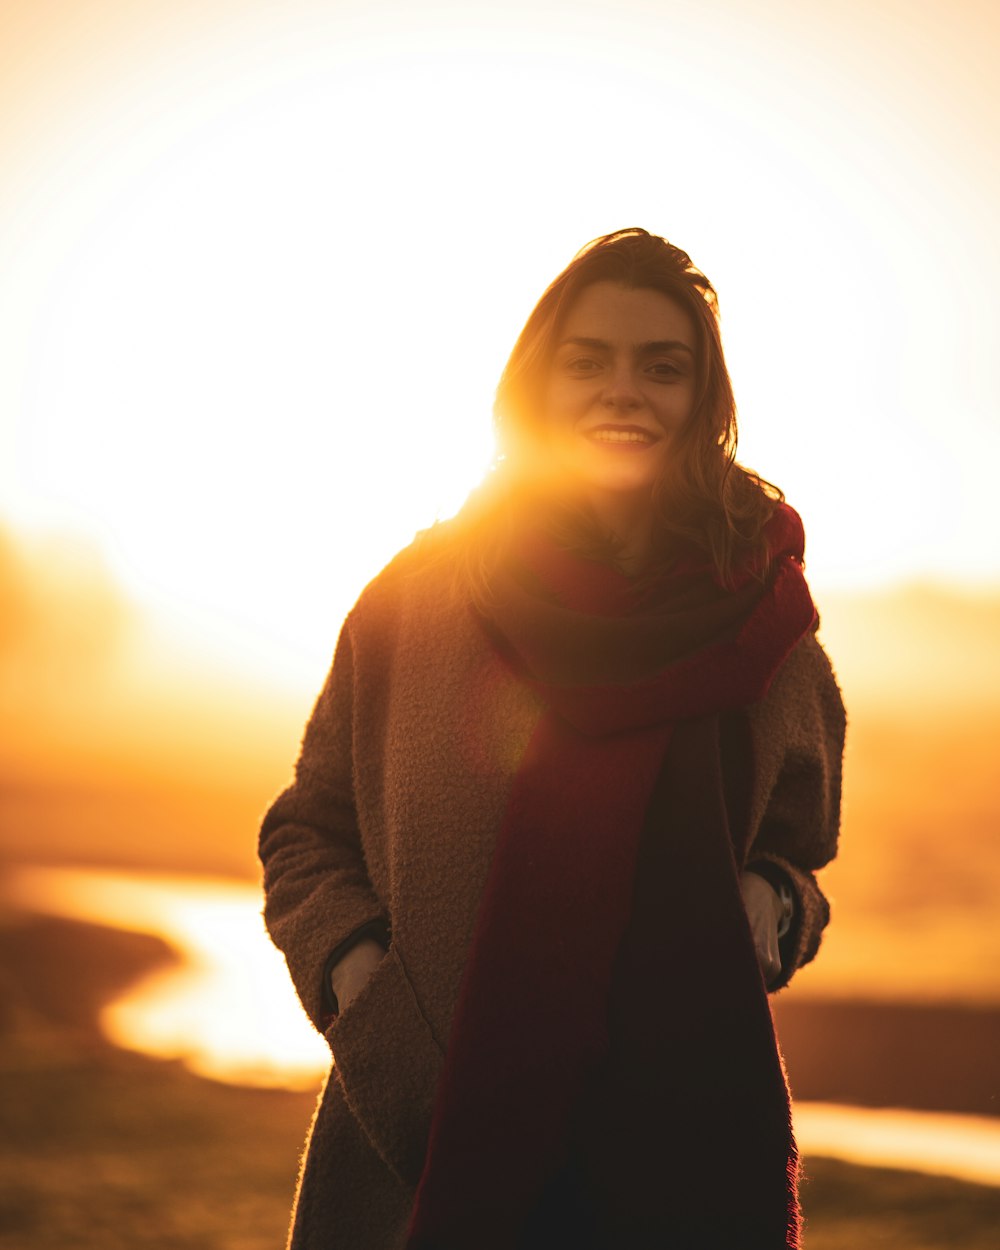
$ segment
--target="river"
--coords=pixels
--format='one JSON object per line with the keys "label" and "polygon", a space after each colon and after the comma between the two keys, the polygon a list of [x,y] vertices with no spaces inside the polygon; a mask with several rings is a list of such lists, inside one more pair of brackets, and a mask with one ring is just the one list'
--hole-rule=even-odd
{"label": "river", "polygon": [[[199,1075],[236,1084],[291,1088],[315,1087],[329,1063],[329,1050],[310,1025],[290,985],[283,959],[268,940],[262,921],[260,889],[252,885],[223,879],[63,868],[19,867],[7,872],[0,885],[3,901],[13,909],[157,935],[177,953],[177,964],[151,973],[102,1010],[100,1025],[112,1043],[158,1057],[178,1058]],[[803,1156],[820,1155],[868,1165],[907,1168],[1000,1186],[1000,1119],[895,1108],[874,1108],[795,1100],[796,1133]]]}

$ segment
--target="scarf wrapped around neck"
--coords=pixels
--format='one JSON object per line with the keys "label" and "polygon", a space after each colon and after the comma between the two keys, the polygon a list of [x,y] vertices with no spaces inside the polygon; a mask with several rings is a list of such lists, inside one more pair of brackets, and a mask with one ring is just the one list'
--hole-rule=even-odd
{"label": "scarf wrapped around neck", "polygon": [[702,559],[681,561],[666,581],[637,594],[629,580],[608,566],[574,557],[537,532],[526,535],[500,577],[486,630],[503,657],[540,696],[544,709],[514,779],[479,909],[434,1106],[427,1155],[410,1222],[407,1250],[523,1250],[536,1246],[640,1246],[777,1250],[798,1245],[797,1163],[785,1079],[742,897],[720,766],[719,715],[761,699],[780,665],[816,619],[802,571],[803,534],[797,513],[780,504],[766,529],[773,561],[766,585],[748,569],[730,590],[719,586]]}

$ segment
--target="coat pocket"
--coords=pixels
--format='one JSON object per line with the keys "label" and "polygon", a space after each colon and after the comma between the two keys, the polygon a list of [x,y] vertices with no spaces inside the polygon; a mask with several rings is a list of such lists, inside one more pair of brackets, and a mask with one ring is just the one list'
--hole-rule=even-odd
{"label": "coat pocket", "polygon": [[393,943],[362,988],[326,1032],[348,1106],[377,1153],[403,1184],[416,1187],[423,1169],[435,1093],[443,1065],[443,1054],[423,1015]]}

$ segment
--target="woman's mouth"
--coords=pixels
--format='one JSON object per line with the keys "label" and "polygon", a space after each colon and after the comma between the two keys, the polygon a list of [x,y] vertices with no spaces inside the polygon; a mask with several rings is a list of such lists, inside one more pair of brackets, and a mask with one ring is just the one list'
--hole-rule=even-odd
{"label": "woman's mouth", "polygon": [[590,441],[603,444],[627,447],[635,447],[650,446],[659,440],[648,431],[638,427],[606,426],[601,426],[586,432],[586,436]]}

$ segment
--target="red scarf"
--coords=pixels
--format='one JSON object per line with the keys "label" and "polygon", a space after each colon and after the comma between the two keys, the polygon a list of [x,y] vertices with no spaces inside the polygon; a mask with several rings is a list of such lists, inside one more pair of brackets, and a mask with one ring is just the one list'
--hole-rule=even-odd
{"label": "red scarf", "polygon": [[538,1221],[564,1231],[581,1214],[576,1199],[559,1197],[567,1182],[581,1190],[593,1245],[643,1244],[777,1249],[797,1243],[796,1158],[785,1084],[741,895],[719,769],[718,714],[762,698],[779,666],[816,618],[802,572],[802,528],[797,514],[782,504],[767,528],[774,564],[766,587],[747,572],[733,591],[720,588],[703,564],[690,560],[640,599],[614,569],[572,557],[536,535],[523,544],[518,562],[503,576],[487,630],[522,678],[540,692],[546,705],[515,778],[478,914],[436,1099],[427,1156],[410,1223],[408,1250],[514,1250],[519,1246],[561,1244]]}

